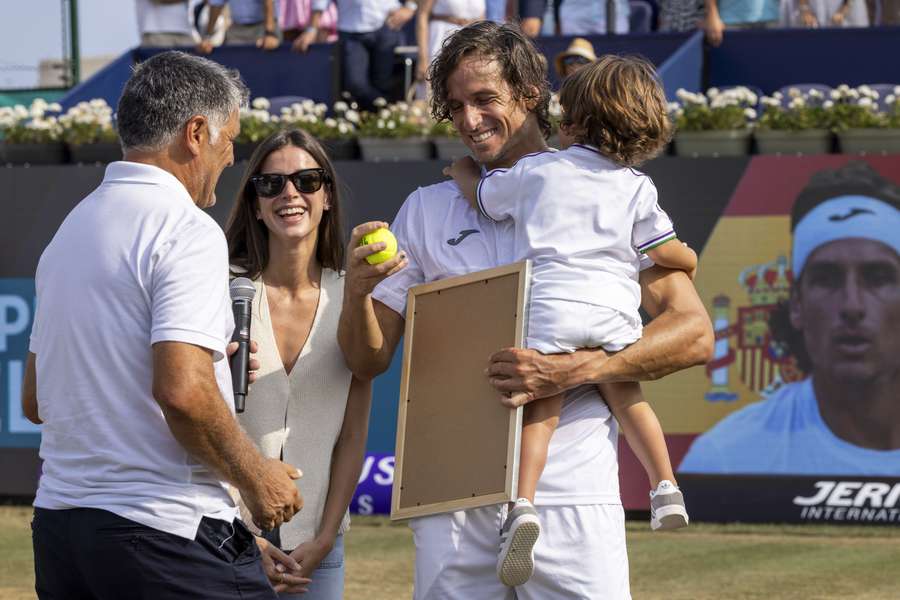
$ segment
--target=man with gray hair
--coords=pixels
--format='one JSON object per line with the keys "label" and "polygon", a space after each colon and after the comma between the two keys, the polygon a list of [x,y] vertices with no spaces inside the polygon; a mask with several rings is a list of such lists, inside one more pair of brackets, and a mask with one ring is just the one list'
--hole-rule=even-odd
{"label": "man with gray hair", "polygon": [[275,598],[252,535],[240,520],[223,480],[237,487],[258,525],[268,530],[291,518],[302,506],[293,467],[261,455],[234,419],[231,380],[225,354],[234,325],[229,301],[227,247],[222,229],[201,209],[215,204],[214,188],[222,170],[233,162],[232,143],[240,128],[238,114],[249,93],[237,74],[203,58],[167,51],[139,65],[126,85],[118,104],[118,126],[125,160],[108,165],[102,184],[71,211],[42,255],[35,275],[39,303],[32,331],[22,399],[25,415],[43,426],[40,454],[44,467],[34,503],[33,537],[37,594],[41,598]]}

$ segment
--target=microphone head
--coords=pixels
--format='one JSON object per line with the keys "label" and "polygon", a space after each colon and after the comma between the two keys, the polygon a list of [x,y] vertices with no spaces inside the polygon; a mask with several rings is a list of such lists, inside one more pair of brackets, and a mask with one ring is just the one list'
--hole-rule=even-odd
{"label": "microphone head", "polygon": [[252,301],[256,292],[252,281],[245,277],[239,277],[232,280],[230,284],[230,296],[232,301],[245,300]]}

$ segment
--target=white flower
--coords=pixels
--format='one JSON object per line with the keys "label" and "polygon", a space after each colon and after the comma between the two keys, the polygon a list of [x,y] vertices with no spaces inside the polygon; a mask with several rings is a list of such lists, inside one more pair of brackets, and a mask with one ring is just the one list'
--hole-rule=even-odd
{"label": "white flower", "polygon": [[814,88],[809,91],[808,97],[813,98],[817,98],[815,99],[823,98],[824,96],[823,92],[820,90]]}
{"label": "white flower", "polygon": [[396,124],[395,123],[393,120],[389,120],[386,125],[387,129],[392,130],[396,128]]}
{"label": "white flower", "polygon": [[789,104],[789,109],[798,109],[804,107],[806,104],[802,97],[795,97]]}
{"label": "white flower", "polygon": [[342,113],[347,111],[349,107],[347,103],[342,101],[339,101],[334,104],[334,108],[335,112]]}
{"label": "white flower", "polygon": [[403,112],[407,111],[409,109],[409,105],[405,102],[400,102],[396,104],[396,109]]}
{"label": "white flower", "polygon": [[900,85],[894,87],[893,92],[895,96],[900,96]]}
{"label": "white flower", "polygon": [[347,134],[350,130],[348,126],[344,123],[343,122],[339,123],[337,128],[340,134]]}
{"label": "white flower", "polygon": [[762,96],[761,103],[765,106],[769,106],[776,107],[780,106],[780,101],[774,97]]}
{"label": "white flower", "polygon": [[888,95],[885,99],[886,104],[891,105],[889,104],[894,104],[896,101],[897,96],[890,94],[892,95]]}
{"label": "white flower", "polygon": [[333,118],[326,118],[324,121],[324,125],[329,128],[335,128],[337,125],[337,121]]}
{"label": "white flower", "polygon": [[842,84],[838,86],[837,90],[840,92],[845,93],[849,91],[850,89],[848,85],[846,84]]}
{"label": "white flower", "polygon": [[411,110],[411,115],[414,117],[421,117],[425,114],[421,107],[417,106],[413,106]]}
{"label": "white flower", "polygon": [[355,109],[351,109],[345,112],[345,117],[349,122],[354,123],[359,123],[360,119],[359,113]]}
{"label": "white flower", "polygon": [[673,113],[679,109],[680,107],[679,103],[675,102],[668,102],[667,105],[667,112],[672,113]]}
{"label": "white flower", "polygon": [[384,98],[380,97],[374,100],[373,103],[374,106],[379,108],[387,106],[387,102]]}
{"label": "white flower", "polygon": [[316,103],[314,107],[315,111],[318,113],[319,112],[323,112],[321,113],[327,112],[328,108],[326,104],[322,103]]}
{"label": "white flower", "polygon": [[[62,106],[57,102],[52,102],[54,103],[50,103],[47,109],[52,112],[61,112],[62,110]],[[105,101],[103,101],[104,106],[106,105]]]}
{"label": "white flower", "polygon": [[790,87],[788,91],[788,96],[792,98],[797,98],[801,96],[801,92],[799,88],[794,87]]}
{"label": "white flower", "polygon": [[833,100],[839,100],[842,96],[841,92],[838,90],[831,90],[829,94],[830,98]]}
{"label": "white flower", "polygon": [[253,100],[251,104],[252,108],[260,110],[266,110],[270,107],[270,103],[268,99],[264,97],[258,97]]}
{"label": "white flower", "polygon": [[823,108],[828,109],[832,108],[834,106],[834,102],[830,100],[826,100],[823,104]]}
{"label": "white flower", "polygon": [[863,97],[858,100],[858,105],[861,106],[865,107],[869,107],[873,106],[874,103],[872,99],[868,97]]}
{"label": "white flower", "polygon": [[391,112],[387,109],[383,109],[379,111],[378,116],[382,119],[386,119],[390,118],[391,114]]}
{"label": "white flower", "polygon": [[744,114],[747,119],[752,120],[756,119],[757,115],[756,111],[751,108],[747,108],[744,110]]}
{"label": "white flower", "polygon": [[376,125],[378,129],[382,129],[385,127],[385,123],[383,120],[379,119],[376,124]]}
{"label": "white flower", "polygon": [[720,90],[716,87],[712,87],[707,90],[707,96],[711,99],[714,97],[718,96],[720,94]]}

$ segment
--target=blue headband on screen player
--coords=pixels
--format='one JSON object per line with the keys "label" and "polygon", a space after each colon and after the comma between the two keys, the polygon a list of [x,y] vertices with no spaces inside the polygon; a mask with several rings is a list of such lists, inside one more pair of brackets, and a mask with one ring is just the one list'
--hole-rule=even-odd
{"label": "blue headband on screen player", "polygon": [[851,196],[847,195],[830,199],[817,206],[801,219],[795,227],[793,234],[793,246],[792,267],[794,279],[799,277],[807,260],[815,249],[832,241],[849,238],[862,238],[881,242],[900,254],[900,210],[880,200],[864,196]]}

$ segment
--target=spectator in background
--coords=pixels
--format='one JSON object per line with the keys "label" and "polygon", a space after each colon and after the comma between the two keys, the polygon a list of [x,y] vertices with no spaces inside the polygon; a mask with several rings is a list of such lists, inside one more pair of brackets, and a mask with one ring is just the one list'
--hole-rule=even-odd
{"label": "spectator in background", "polygon": [[554,62],[556,70],[560,80],[562,80],[579,69],[597,60],[593,45],[587,40],[583,38],[575,38],[571,42],[568,48],[556,56]]}
{"label": "spectator in background", "polygon": [[705,7],[704,0],[659,0],[659,31],[670,32],[694,31],[704,19]]}
{"label": "spectator in background", "polygon": [[718,46],[722,43],[725,29],[760,29],[776,27],[779,23],[780,0],[706,0],[706,16],[703,23],[707,41],[714,46]]}
{"label": "spectator in background", "polygon": [[416,68],[416,80],[421,82],[425,80],[425,74],[432,58],[437,55],[445,38],[458,29],[471,23],[485,18],[486,5],[484,0],[420,0],[416,17],[416,35],[418,50],[418,58]]}
{"label": "spectator in background", "polygon": [[[294,50],[300,50],[300,37],[311,23],[312,11],[312,0],[281,0],[278,6],[278,21],[285,41],[292,42]],[[323,12],[313,43],[329,43],[337,41],[337,7],[332,0]]]}
{"label": "spectator in background", "polygon": [[188,0],[136,0],[136,8],[138,27],[141,38],[141,46],[148,47],[187,47],[195,45],[194,32],[191,22]]}
{"label": "spectator in background", "polygon": [[[559,34],[564,35],[584,35],[613,33],[624,34],[629,33],[629,20],[630,8],[628,0],[576,0],[562,0],[558,10],[559,18]],[[614,8],[614,14],[611,19],[613,26],[611,31],[608,25],[607,10],[610,5]]]}
{"label": "spectator in background", "polygon": [[[350,93],[363,109],[372,109],[377,98],[387,98],[391,97],[395,59],[394,49],[406,43],[403,28],[415,14],[417,6],[413,0],[407,0],[402,6],[398,0],[336,0],[338,15],[338,31],[344,90]],[[309,26],[295,42],[294,48],[304,53],[310,44],[316,40],[322,17],[331,0],[312,0],[312,13]]]}
{"label": "spectator in background", "polygon": [[231,11],[232,24],[226,33],[225,40],[225,45],[253,44],[264,50],[273,50],[280,45],[281,39],[277,24],[276,15],[275,0],[207,0],[210,7],[209,23],[196,50],[202,54],[208,54],[212,51],[213,45],[211,40],[214,30],[214,25],[227,4]]}
{"label": "spectator in background", "polygon": [[782,22],[783,26],[802,28],[835,27],[868,27],[870,22],[865,0],[785,0],[782,4]]}
{"label": "spectator in background", "polygon": [[518,0],[518,14],[520,21],[520,27],[523,33],[531,38],[535,38],[540,35],[544,15],[547,9],[547,0]]}

